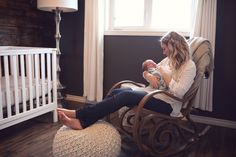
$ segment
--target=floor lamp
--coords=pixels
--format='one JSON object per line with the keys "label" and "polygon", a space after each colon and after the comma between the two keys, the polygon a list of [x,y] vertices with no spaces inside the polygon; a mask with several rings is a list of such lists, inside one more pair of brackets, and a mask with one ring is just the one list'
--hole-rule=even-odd
{"label": "floor lamp", "polygon": [[37,8],[40,10],[52,12],[56,13],[55,14],[56,32],[55,36],[57,52],[57,95],[59,103],[63,103],[62,102],[64,98],[61,93],[61,90],[64,89],[64,86],[60,83],[60,79],[59,78],[61,70],[60,67],[60,57],[61,53],[60,48],[60,37],[61,39],[60,29],[61,13],[64,12],[74,12],[78,10],[78,0],[37,0]]}

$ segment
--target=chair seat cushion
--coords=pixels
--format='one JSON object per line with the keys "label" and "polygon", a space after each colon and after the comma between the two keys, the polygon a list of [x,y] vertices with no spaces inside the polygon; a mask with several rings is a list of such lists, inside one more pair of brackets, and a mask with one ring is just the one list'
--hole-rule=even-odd
{"label": "chair seat cushion", "polygon": [[119,132],[110,124],[104,121],[99,121],[94,124],[84,129],[80,130],[74,130],[68,127],[64,126],[61,127],[57,132],[54,138],[53,143],[53,153],[54,157],[76,157],[74,156],[81,157],[116,157],[119,155],[121,147],[121,138]]}

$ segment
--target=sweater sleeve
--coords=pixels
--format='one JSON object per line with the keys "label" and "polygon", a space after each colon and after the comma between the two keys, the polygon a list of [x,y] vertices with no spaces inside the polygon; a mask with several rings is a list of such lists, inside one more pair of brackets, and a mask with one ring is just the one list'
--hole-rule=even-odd
{"label": "sweater sleeve", "polygon": [[188,61],[181,71],[181,72],[177,78],[176,80],[172,78],[169,84],[169,91],[174,95],[180,98],[182,98],[189,89],[194,81],[194,78],[196,74],[196,68],[195,63],[191,60],[189,61]]}

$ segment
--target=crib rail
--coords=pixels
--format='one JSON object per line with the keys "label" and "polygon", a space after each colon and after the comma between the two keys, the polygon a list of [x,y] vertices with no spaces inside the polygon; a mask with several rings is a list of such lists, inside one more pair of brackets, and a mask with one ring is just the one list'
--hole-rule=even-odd
{"label": "crib rail", "polygon": [[56,68],[56,49],[50,48],[42,48],[24,47],[4,46],[0,48],[0,108],[0,125],[9,120],[24,115],[28,112],[35,112],[39,108],[49,105],[54,105],[54,109],[57,103],[57,99]]}

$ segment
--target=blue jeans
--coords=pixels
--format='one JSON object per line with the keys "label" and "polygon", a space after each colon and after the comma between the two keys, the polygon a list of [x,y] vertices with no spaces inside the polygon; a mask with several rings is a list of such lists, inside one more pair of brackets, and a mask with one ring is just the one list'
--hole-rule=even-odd
{"label": "blue jeans", "polygon": [[[116,111],[125,106],[129,107],[133,107],[138,104],[141,100],[147,93],[143,91],[135,91],[130,88],[117,88],[119,89],[114,89],[111,94],[104,98],[102,101],[95,104],[86,104],[81,108],[76,110],[76,118],[79,119],[82,126],[84,128],[94,123],[98,120]],[[155,111],[160,113],[167,114],[169,115],[172,111],[171,105],[161,100],[155,98],[151,98],[145,105],[144,108]]]}

